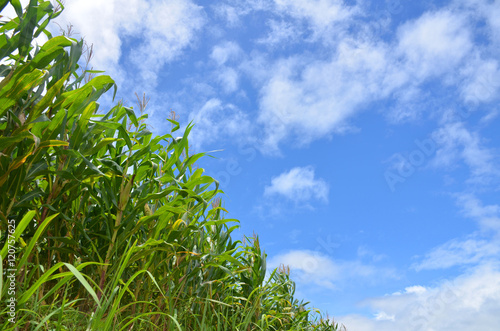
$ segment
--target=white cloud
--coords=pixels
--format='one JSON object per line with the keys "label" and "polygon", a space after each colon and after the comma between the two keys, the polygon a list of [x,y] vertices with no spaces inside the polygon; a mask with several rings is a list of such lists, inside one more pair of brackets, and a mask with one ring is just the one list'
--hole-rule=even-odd
{"label": "white cloud", "polygon": [[500,324],[500,317],[498,313],[500,309],[500,273],[497,266],[491,265],[483,265],[471,272],[460,276],[449,282],[444,282],[434,287],[410,287],[403,293],[397,293],[377,298],[366,300],[365,304],[375,312],[372,318],[359,315],[337,316],[336,321],[342,323],[351,331],[375,331],[382,330],[386,331],[415,330],[443,331],[462,330],[495,330]]}
{"label": "white cloud", "polygon": [[387,255],[383,254],[378,254],[374,252],[370,249],[365,246],[359,246],[357,252],[358,257],[361,258],[367,258],[374,262],[378,262],[383,260],[387,258]]}
{"label": "white cloud", "polygon": [[[14,19],[18,17],[16,12],[13,6],[9,2],[2,10],[0,16],[0,22],[7,22]],[[39,36],[32,41],[32,45],[36,45],[41,46],[48,40],[47,36],[42,32]],[[26,0],[21,0],[20,2],[23,9],[27,7],[30,1]],[[2,65],[7,63],[11,63],[12,60],[4,58],[0,63]],[[10,38],[13,34],[13,31],[6,33],[6,36]],[[18,54],[17,49],[12,54]],[[33,55],[34,51],[33,49],[30,53]],[[1,32],[4,34],[6,32]]]}
{"label": "white cloud", "polygon": [[274,256],[267,261],[270,271],[282,264],[289,266],[293,275],[298,276],[292,279],[298,282],[302,281],[306,282],[331,289],[335,289],[334,281],[341,276],[341,270],[329,257],[310,251],[294,250],[285,254]]}
{"label": "white cloud", "polygon": [[313,198],[325,201],[329,200],[328,199],[329,188],[327,183],[322,179],[315,179],[314,169],[311,167],[296,167],[288,171],[283,173],[276,177],[272,178],[271,185],[265,187],[264,195],[267,196],[280,195],[285,197],[290,200],[297,202],[306,202]]}
{"label": "white cloud", "polygon": [[238,88],[240,74],[238,69],[227,66],[227,63],[239,58],[242,52],[242,51],[238,44],[234,42],[225,41],[213,47],[210,57],[217,65],[214,75],[225,93],[230,93],[235,92]]}
{"label": "white cloud", "polygon": [[226,4],[219,4],[213,7],[216,14],[220,17],[224,18],[229,26],[233,27],[239,24],[240,22],[240,14],[237,8]]}
{"label": "white cloud", "polygon": [[500,252],[500,242],[498,241],[483,240],[471,237],[469,239],[463,240],[454,239],[449,241],[444,244],[439,246],[426,255],[423,261],[413,266],[417,271],[424,270],[446,269],[447,268],[459,265],[476,264],[484,262],[486,260],[497,257]]}
{"label": "white cloud", "polygon": [[270,270],[276,268],[283,264],[290,267],[291,273],[291,279],[295,281],[300,287],[309,286],[318,286],[332,290],[338,288],[338,285],[354,279],[362,279],[366,281],[375,282],[381,279],[393,278],[398,278],[392,269],[382,268],[372,265],[364,264],[359,261],[335,261],[328,256],[315,251],[305,250],[292,250],[286,253],[274,256],[266,262]]}
{"label": "white cloud", "polygon": [[456,66],[467,54],[473,46],[470,38],[469,31],[466,26],[465,19],[460,15],[444,10],[437,12],[425,13],[415,21],[409,22],[400,27],[398,32],[399,38],[399,50],[405,57],[408,62],[407,67],[413,69],[413,74],[420,78],[425,78],[429,76],[443,73],[448,71]]}
{"label": "white cloud", "polygon": [[224,67],[217,70],[217,79],[220,83],[225,93],[230,93],[234,92],[238,89],[239,75],[237,71],[235,69],[227,67]]}
{"label": "white cloud", "polygon": [[[258,124],[264,124],[263,152],[276,152],[281,142],[291,136],[298,136],[299,145],[350,129],[350,120],[371,101],[394,97],[400,101],[389,116],[395,123],[415,119],[425,106],[414,102],[423,98],[419,87],[426,79],[440,75],[453,76],[445,84],[458,84],[464,100],[469,101],[475,98],[481,102],[490,102],[496,99],[500,86],[486,74],[500,71],[495,60],[484,55],[481,47],[475,47],[472,40],[472,25],[466,13],[457,9],[444,9],[428,13],[399,27],[392,41],[382,40],[381,31],[366,34],[353,27],[356,15],[364,16],[360,6],[337,0],[278,0],[272,1],[248,0],[211,5],[212,13],[226,18],[230,26],[237,26],[244,15],[254,12],[263,14],[270,27],[270,33],[257,40],[274,45],[289,43],[306,35],[305,26],[316,36],[333,39],[319,47],[322,59],[305,52],[301,55],[266,63],[245,62],[247,67],[257,64],[256,68],[229,68],[226,63],[242,55],[240,47],[234,41],[224,41],[214,47],[209,57],[221,67],[214,77],[226,94],[237,91],[243,74],[260,77],[256,84],[260,90]],[[164,65],[175,60],[196,41],[207,21],[205,10],[192,1],[170,0],[153,0],[149,2],[134,0],[115,1],[75,0],[68,3],[60,21],[63,26],[69,19],[81,35],[94,45],[94,68],[107,70],[123,89],[140,87],[150,91],[156,86],[158,75]],[[490,14],[498,11],[499,5],[493,5],[481,11],[493,31],[498,20]],[[138,47],[125,54],[125,48],[129,40],[141,40]],[[131,63],[136,67],[128,72],[135,72],[138,77],[129,77],[122,68]],[[255,53],[248,55],[256,60]],[[314,37],[309,42],[320,41]],[[379,21],[367,21],[376,25]],[[484,89],[485,79],[489,85]]]}
{"label": "white cloud", "polygon": [[353,15],[354,9],[347,6],[342,0],[275,0],[276,7],[277,11],[287,14],[295,18],[308,20],[315,34],[318,35],[328,31],[331,27],[337,23],[345,21]]}
{"label": "white cloud", "polygon": [[429,99],[418,86],[412,84],[403,89],[395,90],[393,96],[396,100],[396,104],[387,111],[387,119],[392,123],[399,124],[413,121],[418,119],[427,107],[424,107],[425,101]]}
{"label": "white cloud", "polygon": [[491,31],[492,39],[496,41],[496,42],[500,42],[500,4],[497,0],[493,2],[488,4],[486,12],[487,17],[489,26],[490,26]]}
{"label": "white cloud", "polygon": [[457,205],[464,216],[472,219],[477,222],[481,230],[480,232],[471,234],[464,239],[453,239],[433,249],[424,257],[423,261],[417,263],[413,266],[417,271],[428,269],[443,269],[455,266],[482,264],[488,261],[497,259],[500,252],[500,205],[484,205],[475,195],[467,193],[455,194]]}
{"label": "white cloud", "polygon": [[500,72],[498,62],[492,59],[484,60],[480,59],[476,59],[470,62],[462,71],[462,73],[466,78],[464,81],[462,88],[462,98],[467,102],[477,103],[484,102],[490,102],[494,100],[498,97],[498,92],[500,88]]}
{"label": "white cloud", "polygon": [[[380,31],[373,34],[365,34],[347,29],[361,9],[356,5],[347,5],[344,1],[332,0],[296,1],[286,0],[266,1],[253,0],[235,3],[213,5],[214,13],[225,17],[232,26],[238,25],[242,16],[254,12],[263,11],[272,32],[257,41],[277,45],[305,37],[304,25],[313,31],[315,36],[335,39],[323,45],[321,60],[309,53],[271,61],[265,55],[249,52],[250,60],[237,67],[229,67],[227,63],[242,56],[242,51],[235,41],[224,41],[214,46],[209,57],[220,67],[216,73],[208,76],[220,84],[224,93],[232,93],[238,90],[243,74],[256,78],[255,85],[260,89],[258,124],[264,127],[262,150],[269,153],[276,152],[283,141],[292,136],[299,137],[295,142],[302,146],[316,139],[347,131],[351,128],[349,121],[370,102],[387,98],[395,98],[399,102],[388,117],[396,123],[415,119],[425,106],[414,101],[423,99],[419,86],[429,78],[444,74],[451,77],[445,84],[459,84],[464,100],[469,101],[479,92],[486,92],[475,98],[481,102],[489,102],[495,99],[500,86],[489,84],[490,90],[481,89],[487,73],[498,68],[497,62],[484,56],[481,49],[474,46],[471,39],[471,28],[466,15],[458,10],[443,10],[427,13],[401,26],[392,41],[382,41]],[[75,25],[75,29],[94,44],[95,57],[93,64],[96,69],[105,68],[117,81],[123,89],[139,87],[150,90],[156,86],[158,74],[164,65],[180,58],[180,54],[193,44],[206,21],[204,9],[190,1],[175,0],[146,2],[137,0],[107,1],[104,5],[95,0],[74,0],[68,4],[63,16]],[[126,77],[122,61],[134,63],[138,77]],[[143,40],[125,57],[123,53],[129,38]],[[308,42],[320,40],[313,38]]]}
{"label": "white cloud", "polygon": [[379,321],[390,320],[388,321],[393,321],[395,320],[395,316],[393,315],[388,315],[388,314],[384,312],[380,312],[375,314],[375,319]]}
{"label": "white cloud", "polygon": [[500,206],[496,204],[492,205],[485,205],[477,198],[471,194],[458,194],[457,197],[457,203],[461,208],[463,214],[467,217],[469,217],[477,221],[483,230],[493,230],[495,232],[500,234]]}
{"label": "white cloud", "polygon": [[[272,153],[279,150],[279,144],[291,136],[301,137],[293,142],[303,146],[313,140],[344,132],[350,128],[349,121],[370,102],[392,98],[397,102],[388,112],[388,120],[397,123],[418,119],[430,107],[435,107],[434,102],[438,92],[423,87],[437,77],[442,88],[454,88],[457,96],[468,102],[491,102],[498,98],[500,89],[499,68],[498,62],[491,56],[492,52],[480,44],[475,44],[473,36],[476,30],[468,11],[444,8],[438,11],[427,12],[416,19],[400,25],[392,41],[381,40],[381,35],[371,35],[360,38],[354,33],[339,33],[335,43],[328,45],[324,54],[332,55],[319,61],[317,56],[306,53],[268,63],[269,71],[263,82],[256,82],[261,87],[259,105],[259,121],[265,128],[264,152]],[[340,2],[324,1],[314,3],[278,1],[276,6],[288,14],[303,17],[315,17],[309,6],[340,6]],[[285,20],[275,27],[278,32],[275,37],[286,39],[292,33]],[[354,19],[348,15],[339,15],[349,21]],[[271,33],[265,41],[275,42]],[[465,154],[475,152],[468,148]],[[472,157],[468,157],[470,164],[474,162]],[[315,20],[322,22],[319,15]],[[327,16],[329,11],[323,8]]]}
{"label": "white cloud", "polygon": [[240,53],[241,53],[241,49],[237,43],[233,42],[224,42],[220,44],[213,47],[210,57],[220,66],[226,64],[227,61],[237,58]]}
{"label": "white cloud", "polygon": [[272,6],[272,2],[268,0],[254,0],[232,1],[231,0],[227,1],[230,4],[216,2],[211,6],[217,16],[222,18],[226,21],[226,25],[232,28],[241,25],[243,17],[253,12],[258,11],[267,11],[271,10]]}
{"label": "white cloud", "polygon": [[115,70],[121,55],[121,46],[122,42],[118,31],[123,27],[138,28],[140,16],[136,14],[129,16],[130,20],[125,25],[126,14],[126,10],[133,8],[135,12],[139,13],[144,11],[145,7],[138,1],[125,1],[122,6],[117,6],[115,1],[108,1],[104,2],[96,0],[75,0],[67,3],[62,14],[56,21],[64,30],[69,24],[73,25],[73,30],[77,34],[72,37],[80,38],[84,38],[88,44],[94,44],[94,50],[93,65],[100,70]]}
{"label": "white cloud", "polygon": [[467,19],[475,25],[474,33],[476,39],[481,40],[485,35],[487,38],[487,42],[477,43],[471,55],[459,72],[464,78],[461,88],[462,96],[465,102],[476,104],[484,102],[491,102],[498,99],[500,90],[500,71],[497,59],[500,54],[500,18],[500,2],[496,1],[489,2],[480,0],[463,0],[457,1],[458,9],[468,14]]}
{"label": "white cloud", "polygon": [[94,44],[94,56],[92,64],[97,69],[104,69],[119,81],[125,82],[125,72],[119,67],[119,62],[124,60],[122,45],[130,38],[141,40],[136,48],[131,51],[129,60],[139,69],[140,78],[147,87],[155,87],[158,73],[163,65],[174,59],[187,47],[191,44],[195,36],[195,32],[203,26],[204,21],[202,8],[189,1],[174,0],[145,2],[138,0],[111,1],[85,0],[76,0],[68,2],[62,15],[56,20],[64,28],[69,22],[74,25],[74,30],[90,44]]}
{"label": "white cloud", "polygon": [[[0,20],[3,21],[11,20],[17,17],[17,14],[13,6],[9,3],[8,3],[5,8],[1,11],[1,16]],[[23,8],[29,3],[25,0],[22,0],[21,3],[21,4]]]}
{"label": "white cloud", "polygon": [[462,0],[457,2],[463,5],[469,10],[480,17],[485,19],[487,35],[492,42],[496,43],[500,42],[500,3],[497,1],[471,0]]}
{"label": "white cloud", "polygon": [[[320,41],[325,42],[329,42],[341,35],[349,23],[349,19],[360,10],[356,5],[347,5],[343,0],[276,0],[272,1],[266,0],[245,0],[236,2],[230,1],[231,5],[225,4],[220,4],[213,7],[216,14],[220,17],[224,18],[229,26],[233,27],[241,24],[241,18],[252,13],[263,12],[266,14],[271,14],[273,18],[268,20],[271,30],[267,38],[258,40],[262,42],[275,45],[279,42],[286,42],[293,38],[300,36],[310,35],[309,42]],[[279,20],[273,19],[278,16]],[[290,35],[292,32],[294,36]]]}
{"label": "white cloud", "polygon": [[297,26],[291,22],[285,21],[284,20],[278,21],[273,19],[268,21],[267,25],[269,26],[270,30],[265,38],[261,38],[256,41],[259,43],[266,44],[270,46],[277,46],[284,43],[288,45],[299,37],[300,37],[301,33]]}
{"label": "white cloud", "polygon": [[471,172],[471,181],[484,183],[492,177],[499,174],[494,162],[495,158],[493,151],[487,148],[482,146],[482,142],[478,133],[470,132],[465,126],[463,122],[452,122],[446,124],[442,127],[433,133],[433,139],[438,145],[435,158],[432,162],[433,166],[449,167],[454,166],[458,160],[462,160],[469,168]]}
{"label": "white cloud", "polygon": [[249,134],[250,124],[246,114],[233,105],[229,104],[223,104],[219,99],[213,98],[205,103],[199,110],[190,113],[189,120],[194,122],[195,125],[190,134],[190,142],[196,151],[214,142],[230,138],[236,142]]}
{"label": "white cloud", "polygon": [[142,69],[142,78],[146,81],[151,81],[155,82],[160,68],[165,64],[177,57],[183,49],[190,45],[195,36],[196,32],[201,29],[205,22],[203,16],[202,7],[196,5],[190,1],[175,0],[155,2],[144,17],[144,21],[148,23],[143,31],[146,40],[139,47],[131,51],[132,61]]}
{"label": "white cloud", "polygon": [[389,56],[387,48],[383,44],[371,45],[360,44],[355,41],[345,41],[339,45],[337,52],[330,61],[313,61],[309,59],[291,58],[277,62],[271,72],[271,76],[261,90],[259,121],[265,125],[266,135],[265,147],[269,153],[277,150],[279,143],[290,135],[300,137],[295,141],[301,144],[306,144],[313,140],[330,134],[334,132],[344,132],[348,126],[346,120],[353,116],[360,108],[368,102],[388,95],[397,86],[402,86],[409,78],[398,73],[396,68],[389,66],[388,60]]}

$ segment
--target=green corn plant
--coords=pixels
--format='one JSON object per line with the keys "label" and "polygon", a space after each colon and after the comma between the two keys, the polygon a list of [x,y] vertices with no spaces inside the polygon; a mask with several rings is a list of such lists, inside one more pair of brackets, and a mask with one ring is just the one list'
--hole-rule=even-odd
{"label": "green corn plant", "polygon": [[[8,307],[0,307],[0,329],[5,330],[303,330],[337,330],[338,326],[326,320],[313,321],[313,310],[294,298],[294,285],[285,269],[274,270],[266,282],[266,256],[256,236],[239,241],[231,239],[239,221],[225,218],[227,212],[221,205],[219,184],[194,165],[204,154],[190,154],[188,138],[192,123],[182,130],[174,117],[167,120],[172,129],[168,134],[156,136],[147,128],[146,98],[139,99],[139,113],[119,102],[109,109],[102,110],[98,100],[105,93],[116,93],[116,85],[110,77],[91,70],[82,61],[84,42],[63,36],[52,36],[46,29],[49,22],[60,14],[64,7],[58,0],[55,8],[51,2],[32,0],[24,10],[17,0],[0,0],[0,11],[10,3],[15,9],[17,17],[0,23],[0,248],[2,281],[0,285],[0,300],[4,300],[10,295],[4,279],[8,254],[16,256],[16,319],[14,323],[7,319]],[[41,47],[32,43],[42,32],[49,38]],[[9,232],[8,224],[15,224],[15,231]]]}

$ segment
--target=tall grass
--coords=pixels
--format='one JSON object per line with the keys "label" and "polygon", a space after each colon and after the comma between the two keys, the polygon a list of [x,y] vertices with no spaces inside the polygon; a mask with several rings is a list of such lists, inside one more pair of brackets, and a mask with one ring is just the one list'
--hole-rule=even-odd
{"label": "tall grass", "polygon": [[[286,267],[275,270],[266,278],[266,256],[256,236],[235,242],[231,236],[239,221],[224,218],[226,211],[220,203],[218,182],[193,166],[203,154],[191,154],[187,138],[193,125],[187,126],[178,138],[179,123],[170,118],[172,132],[157,137],[147,129],[146,99],[139,100],[139,114],[120,103],[108,110],[100,110],[98,101],[102,94],[117,87],[111,78],[86,69],[80,63],[85,43],[63,36],[52,36],[45,28],[49,22],[60,14],[63,7],[60,2],[56,8],[48,1],[32,0],[24,11],[18,1],[11,1],[19,17],[0,23],[0,174],[0,200],[2,276],[0,329],[8,330],[337,330],[338,326],[328,320],[317,320],[313,309],[294,297],[294,284]],[[16,294],[16,319],[10,322],[5,300],[12,296],[5,278],[10,240],[15,241]],[[33,46],[33,40],[43,32],[50,39],[40,48]],[[15,232],[9,233],[8,222],[15,221]],[[0,0],[0,10],[10,2]]]}

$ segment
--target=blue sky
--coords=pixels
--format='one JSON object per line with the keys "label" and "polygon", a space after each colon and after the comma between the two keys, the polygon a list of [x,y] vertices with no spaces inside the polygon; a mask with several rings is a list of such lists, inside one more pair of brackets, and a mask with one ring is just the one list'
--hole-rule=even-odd
{"label": "blue sky", "polygon": [[196,152],[219,150],[198,164],[222,183],[224,205],[241,223],[240,236],[258,233],[268,256],[269,268],[288,263],[297,282],[297,294],[353,330],[494,330],[500,323],[500,242],[499,165],[500,33],[500,1],[459,0],[439,1],[239,0],[212,1],[66,0],[66,10],[58,22],[63,28],[70,21],[76,33],[94,47],[93,68],[106,70],[119,85],[119,97],[134,106],[134,92],[148,94],[151,129],[160,135],[171,128],[165,119],[173,109],[182,123],[195,122],[190,143]]}

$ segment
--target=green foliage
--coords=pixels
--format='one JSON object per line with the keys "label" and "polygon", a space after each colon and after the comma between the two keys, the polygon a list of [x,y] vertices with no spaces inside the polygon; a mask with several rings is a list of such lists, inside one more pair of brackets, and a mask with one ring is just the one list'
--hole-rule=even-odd
{"label": "green foliage", "polygon": [[[188,136],[192,126],[188,126],[181,137],[174,136],[180,125],[171,118],[172,130],[168,135],[155,136],[146,128],[145,99],[140,103],[141,115],[119,103],[108,111],[100,112],[98,100],[106,92],[115,87],[114,80],[104,75],[89,79],[89,73],[79,65],[84,43],[64,36],[53,37],[45,29],[50,20],[59,15],[63,7],[54,8],[50,2],[32,0],[25,11],[18,1],[10,1],[19,17],[0,24],[0,157],[0,211],[3,270],[7,268],[8,240],[16,241],[17,297],[17,313],[15,325],[7,320],[7,306],[1,305],[0,329],[50,330],[338,330],[330,321],[311,321],[313,311],[294,298],[294,286],[287,269],[274,270],[266,282],[265,255],[256,236],[242,241],[232,241],[231,234],[237,227],[237,221],[224,218],[225,209],[220,204],[218,183],[193,164],[204,154],[189,154]],[[33,47],[33,39],[44,32],[49,39],[42,47]],[[0,299],[4,302],[8,295],[8,287],[4,280],[0,285]],[[8,223],[15,220],[16,232],[9,233]],[[1,0],[0,10],[9,2]]]}

